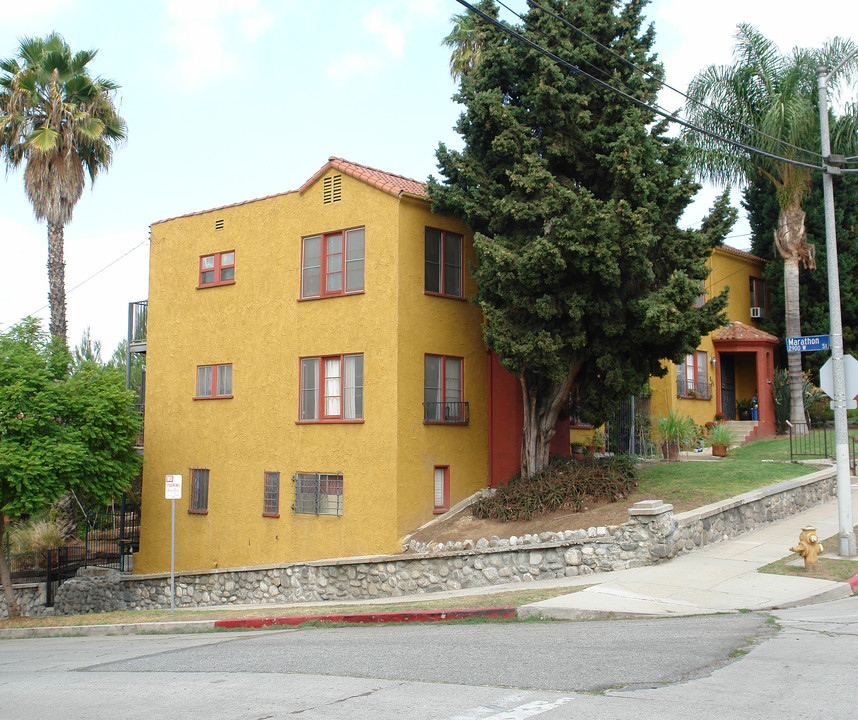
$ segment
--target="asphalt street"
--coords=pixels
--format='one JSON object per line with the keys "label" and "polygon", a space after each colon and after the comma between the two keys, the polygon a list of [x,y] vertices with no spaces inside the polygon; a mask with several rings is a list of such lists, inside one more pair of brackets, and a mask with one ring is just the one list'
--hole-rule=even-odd
{"label": "asphalt street", "polygon": [[853,701],[843,687],[850,682],[858,659],[858,598],[766,614],[754,613],[638,620],[450,625],[402,625],[219,633],[194,635],[44,638],[0,641],[0,716],[3,720],[94,717],[141,718],[353,718],[428,720],[554,720],[585,715],[590,718],[692,718],[696,717],[779,718],[852,717]]}

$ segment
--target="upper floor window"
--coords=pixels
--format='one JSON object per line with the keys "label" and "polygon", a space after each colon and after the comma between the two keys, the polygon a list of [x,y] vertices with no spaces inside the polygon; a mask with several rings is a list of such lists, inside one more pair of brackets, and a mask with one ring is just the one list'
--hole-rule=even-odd
{"label": "upper floor window", "polygon": [[696,297],[694,305],[695,308],[702,308],[705,303],[706,299],[705,294],[705,282],[701,280],[701,293]]}
{"label": "upper floor window", "polygon": [[316,298],[364,291],[364,274],[365,232],[364,228],[358,228],[302,238],[302,273],[301,298]]}
{"label": "upper floor window", "polygon": [[462,270],[463,266],[463,235],[427,227],[425,231],[425,292],[427,293],[459,298],[463,296],[462,288],[463,284]]}
{"label": "upper floor window", "polygon": [[202,365],[197,367],[196,393],[195,398],[199,399],[210,398],[225,398],[232,397],[232,364],[221,364],[217,365]]}
{"label": "upper floor window", "polygon": [[468,404],[463,401],[463,358],[432,355],[424,355],[424,423],[465,423],[469,422]]}
{"label": "upper floor window", "polygon": [[209,287],[234,283],[235,259],[235,251],[228,251],[202,256],[200,258],[200,268],[199,283],[198,288]]}
{"label": "upper floor window", "polygon": [[750,313],[752,318],[762,320],[766,318],[766,284],[764,279],[753,277],[749,277],[750,289]]}
{"label": "upper floor window", "polygon": [[350,421],[363,419],[363,354],[302,358],[300,362],[300,421]]}
{"label": "upper floor window", "polygon": [[693,354],[687,355],[684,363],[677,370],[677,396],[705,399],[711,399],[711,391],[708,380],[707,360],[708,356],[705,351],[699,351]]}

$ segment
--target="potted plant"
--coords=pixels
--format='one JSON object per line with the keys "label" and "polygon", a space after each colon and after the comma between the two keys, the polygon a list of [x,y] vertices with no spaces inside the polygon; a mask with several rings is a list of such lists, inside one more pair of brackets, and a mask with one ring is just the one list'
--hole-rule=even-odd
{"label": "potted plant", "polygon": [[590,452],[604,452],[606,448],[606,434],[601,430],[595,430],[591,439],[591,443],[586,446]]}
{"label": "potted plant", "polygon": [[675,462],[679,460],[679,450],[688,447],[693,441],[697,434],[697,425],[689,415],[682,415],[672,410],[665,416],[659,416],[656,421],[657,433],[662,442],[662,450],[664,458],[670,462]]}
{"label": "potted plant", "polygon": [[706,438],[706,442],[707,446],[711,447],[713,456],[721,457],[726,456],[728,447],[734,443],[734,437],[728,424],[716,424],[709,432]]}

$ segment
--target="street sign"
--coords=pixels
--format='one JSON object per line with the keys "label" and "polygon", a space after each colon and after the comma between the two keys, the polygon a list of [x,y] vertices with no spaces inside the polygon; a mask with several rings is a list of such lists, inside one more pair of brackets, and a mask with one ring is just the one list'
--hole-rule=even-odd
{"label": "street sign", "polygon": [[[854,409],[858,404],[855,400],[855,396],[858,395],[858,360],[851,355],[844,354],[843,358],[845,375],[845,389],[847,409]],[[820,369],[820,387],[829,397],[833,397],[834,393],[833,372],[833,365],[832,358],[829,358]]]}
{"label": "street sign", "polygon": [[829,350],[829,335],[817,335],[813,336],[787,337],[786,342],[787,352],[803,352],[825,350]]}
{"label": "street sign", "polygon": [[165,492],[165,499],[181,499],[182,495],[182,475],[166,475]]}

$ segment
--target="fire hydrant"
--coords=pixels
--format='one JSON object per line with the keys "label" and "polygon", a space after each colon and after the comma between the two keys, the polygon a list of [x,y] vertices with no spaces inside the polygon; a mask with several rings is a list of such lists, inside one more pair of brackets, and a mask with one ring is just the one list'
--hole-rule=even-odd
{"label": "fire hydrant", "polygon": [[799,538],[799,543],[796,547],[791,547],[790,550],[797,553],[805,559],[805,572],[816,572],[818,564],[818,555],[824,551],[823,545],[819,541],[815,527],[807,526],[802,528]]}

